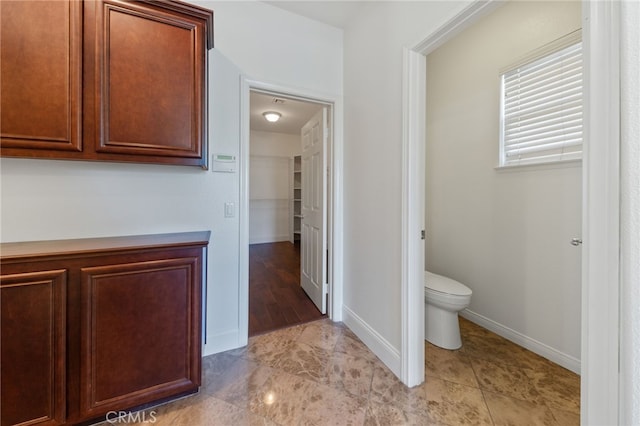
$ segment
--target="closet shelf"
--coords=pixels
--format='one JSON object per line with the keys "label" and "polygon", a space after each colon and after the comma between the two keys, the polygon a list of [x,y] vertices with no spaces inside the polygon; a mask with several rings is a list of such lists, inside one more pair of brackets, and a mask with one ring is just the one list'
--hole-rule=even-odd
{"label": "closet shelf", "polygon": [[291,186],[290,195],[292,201],[290,205],[291,212],[290,221],[290,238],[291,242],[299,241],[301,238],[301,227],[302,217],[301,213],[302,209],[302,181],[301,183],[302,178],[301,174],[302,170],[302,160],[300,155],[293,157],[290,161],[290,170],[292,174],[290,177]]}

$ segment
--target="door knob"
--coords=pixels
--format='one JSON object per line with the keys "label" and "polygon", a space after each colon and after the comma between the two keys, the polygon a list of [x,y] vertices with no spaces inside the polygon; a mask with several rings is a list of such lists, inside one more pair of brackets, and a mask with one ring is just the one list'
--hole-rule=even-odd
{"label": "door knob", "polygon": [[571,243],[571,245],[576,246],[581,245],[582,243],[582,239],[578,238],[572,238]]}

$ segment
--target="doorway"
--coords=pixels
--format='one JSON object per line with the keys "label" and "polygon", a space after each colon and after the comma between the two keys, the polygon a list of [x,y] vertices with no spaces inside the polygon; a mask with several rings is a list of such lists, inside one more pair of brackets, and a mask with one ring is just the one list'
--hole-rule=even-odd
{"label": "doorway", "polygon": [[[331,128],[327,115],[328,106],[318,102],[295,98],[279,93],[251,90],[249,95],[248,192],[248,335],[251,336],[326,317],[328,293],[327,224],[329,206],[324,165],[327,161],[328,139],[322,134]],[[309,149],[315,146],[315,151]]]}
{"label": "doorway", "polygon": [[[499,158],[500,151],[496,136],[500,134],[500,75],[516,65],[523,74],[523,64],[544,58],[571,45],[576,52],[575,69],[582,71],[581,26],[581,5],[575,2],[559,3],[508,2],[427,55],[426,190],[426,269],[455,279],[472,287],[474,293],[469,307],[460,315],[578,374],[580,370],[580,341],[581,247],[571,244],[572,239],[580,239],[582,222],[582,163],[568,152],[571,141],[554,137],[554,147],[563,143],[561,154],[549,151],[539,154],[547,146],[530,147],[534,138],[530,136],[519,156],[529,156],[516,165],[503,166]],[[544,121],[553,113],[554,124],[567,129],[576,122],[581,143],[582,133],[582,78],[573,84],[579,120],[562,115],[567,109],[552,108],[537,100],[534,111],[544,111]],[[534,132],[530,113],[524,130],[520,140]],[[537,22],[539,31],[524,32],[525,23]],[[491,46],[491,54],[473,56],[483,46]],[[545,73],[545,82],[538,91],[547,90],[552,70]],[[531,110],[529,98],[523,97],[518,106]],[[549,134],[549,122],[534,122],[544,126],[544,136]]]}
{"label": "doorway", "polygon": [[[622,405],[619,399],[620,379],[620,341],[619,324],[620,304],[619,291],[620,279],[619,228],[620,200],[619,196],[620,168],[618,163],[620,146],[620,72],[619,65],[620,37],[620,5],[616,3],[596,2],[583,2],[583,35],[585,42],[585,65],[588,70],[585,86],[587,96],[585,152],[583,163],[583,250],[582,279],[581,422],[617,425]],[[410,159],[421,157],[424,143],[425,84],[426,69],[424,57],[453,35],[499,6],[496,2],[478,2],[473,3],[415,46],[404,50],[403,81],[403,95],[405,116],[403,146],[404,169],[403,192],[411,195],[403,198],[403,278],[402,285],[403,301],[402,379],[410,385],[419,384],[424,378],[421,315],[424,305],[419,298],[422,291],[421,273],[424,265],[418,233],[423,228],[424,216],[412,214],[416,198],[421,199],[423,194],[424,170],[420,163]]]}

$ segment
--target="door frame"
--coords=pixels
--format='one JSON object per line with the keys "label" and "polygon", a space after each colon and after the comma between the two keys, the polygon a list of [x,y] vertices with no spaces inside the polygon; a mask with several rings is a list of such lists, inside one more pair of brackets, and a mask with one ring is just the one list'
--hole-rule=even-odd
{"label": "door frame", "polygon": [[425,193],[426,89],[426,56],[460,32],[501,5],[501,1],[483,0],[476,0],[439,28],[432,32],[412,47],[403,49],[403,108],[402,121],[403,125],[402,144],[402,203],[401,207],[402,221],[401,272],[401,380],[408,386],[416,386],[424,381],[424,295],[425,245],[421,233],[425,228]]}
{"label": "door frame", "polygon": [[343,98],[251,79],[243,74],[240,78],[240,141],[239,164],[240,197],[239,202],[239,286],[238,303],[239,344],[243,347],[248,341],[249,267],[249,177],[250,143],[250,92],[254,91],[275,96],[318,104],[326,107],[329,124],[327,143],[327,165],[329,169],[326,198],[327,220],[327,246],[329,251],[327,280],[328,288],[327,316],[334,321],[342,321],[343,287],[343,205],[342,201],[343,187],[343,144],[342,131],[343,127],[342,100]]}
{"label": "door frame", "polygon": [[[585,115],[587,119],[584,143],[583,174],[582,275],[581,424],[618,424],[621,414],[620,379],[625,373],[619,363],[620,267],[620,172],[620,72],[618,55],[620,43],[620,5],[616,2],[598,2],[583,0],[583,49],[587,66],[585,82]],[[424,306],[423,291],[424,245],[418,231],[424,229],[424,216],[416,213],[424,210],[425,172],[424,154],[417,162],[414,157],[423,153],[426,136],[424,121],[426,110],[426,56],[449,39],[498,7],[499,1],[477,0],[411,48],[404,48],[403,81],[403,143],[401,289],[402,300],[401,380],[411,387],[424,381]]]}

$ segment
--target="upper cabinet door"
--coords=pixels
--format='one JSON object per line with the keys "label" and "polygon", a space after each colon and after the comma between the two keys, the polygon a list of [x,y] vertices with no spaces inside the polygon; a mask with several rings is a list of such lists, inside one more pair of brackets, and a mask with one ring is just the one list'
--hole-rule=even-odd
{"label": "upper cabinet door", "polygon": [[[87,129],[92,135],[85,133],[86,141],[93,140],[96,159],[152,162],[206,166],[206,105],[207,21],[196,14],[202,12],[179,2],[158,3],[132,2],[105,0],[85,3],[85,84],[92,80],[92,86],[85,89],[85,103],[93,107],[92,113],[85,117]],[[187,12],[175,9],[187,7]]]}
{"label": "upper cabinet door", "polygon": [[0,124],[1,134],[0,145],[3,155],[14,155],[30,151],[37,155],[46,156],[45,150],[54,150],[72,153],[82,151],[82,32],[82,3],[75,1],[2,1],[0,8],[0,91],[1,95]]}
{"label": "upper cabinet door", "polygon": [[192,165],[207,167],[207,50],[213,47],[213,11],[175,0],[141,0],[133,2],[117,0],[66,0],[44,1],[0,0],[0,90],[1,95],[0,124],[0,156]]}

